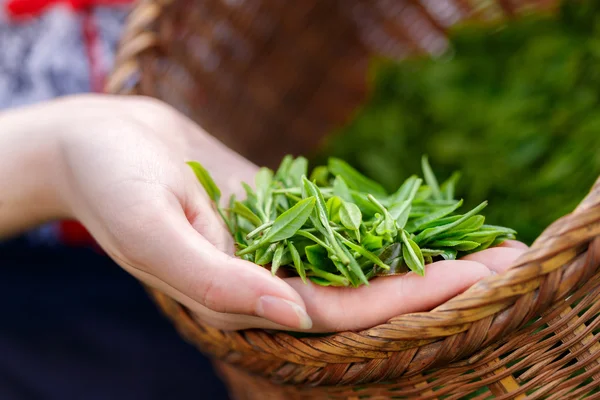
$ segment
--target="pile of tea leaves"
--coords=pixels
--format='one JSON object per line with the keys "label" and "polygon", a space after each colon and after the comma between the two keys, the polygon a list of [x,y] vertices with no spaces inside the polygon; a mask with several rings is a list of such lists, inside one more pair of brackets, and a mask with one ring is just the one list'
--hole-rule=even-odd
{"label": "pile of tea leaves", "polygon": [[488,205],[485,201],[464,213],[458,212],[464,202],[455,197],[455,186],[460,176],[456,172],[440,185],[425,156],[421,161],[423,179],[414,175],[407,178],[396,191],[389,193],[377,182],[366,177],[340,159],[330,158],[327,165],[315,168],[308,179],[308,162],[304,157],[286,156],[276,172],[263,167],[256,175],[254,189],[245,183],[246,200],[238,200],[232,195],[226,208],[220,206],[221,192],[206,170],[197,162],[188,162],[232,234],[236,245],[238,256],[262,266],[269,267],[274,275],[282,267],[292,274],[322,286],[354,286],[367,285],[370,278],[400,274],[411,271],[423,276],[426,264],[439,260],[451,260],[498,244],[515,236],[516,232],[508,228],[485,224],[485,217],[479,213]]}

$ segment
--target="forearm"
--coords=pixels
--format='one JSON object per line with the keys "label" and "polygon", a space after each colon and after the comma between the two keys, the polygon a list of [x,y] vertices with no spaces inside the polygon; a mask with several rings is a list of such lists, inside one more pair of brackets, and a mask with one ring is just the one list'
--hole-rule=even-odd
{"label": "forearm", "polygon": [[55,112],[47,105],[39,105],[0,112],[0,238],[13,235],[44,222],[61,216],[57,191],[55,190],[59,160],[57,133],[54,129]]}

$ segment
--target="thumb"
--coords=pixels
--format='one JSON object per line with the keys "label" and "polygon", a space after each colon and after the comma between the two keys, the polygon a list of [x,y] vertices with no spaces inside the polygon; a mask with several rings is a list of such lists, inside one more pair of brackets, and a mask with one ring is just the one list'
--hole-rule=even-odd
{"label": "thumb", "polygon": [[[262,317],[277,324],[296,329],[311,329],[312,322],[306,311],[305,304],[297,292],[280,278],[272,276],[270,272],[255,264],[230,256],[216,248],[191,225],[180,205],[173,207],[173,202],[168,202],[162,210],[155,210],[151,213],[153,221],[146,226],[151,226],[153,234],[148,234],[149,229],[139,230],[135,233],[138,237],[133,239],[137,242],[136,249],[143,249],[142,254],[124,254],[126,262],[122,266],[139,279],[179,301],[193,312],[200,311],[205,307],[213,311]],[[219,224],[215,215],[212,224]]]}

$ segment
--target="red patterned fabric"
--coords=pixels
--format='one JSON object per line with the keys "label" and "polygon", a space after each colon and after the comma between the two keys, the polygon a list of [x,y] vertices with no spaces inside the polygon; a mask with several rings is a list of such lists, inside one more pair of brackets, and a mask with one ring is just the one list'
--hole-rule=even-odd
{"label": "red patterned fabric", "polygon": [[14,18],[27,17],[34,17],[45,11],[49,7],[60,4],[69,6],[75,11],[81,11],[92,8],[95,6],[107,6],[128,4],[132,2],[132,0],[8,0],[5,5],[7,14],[8,15]]}

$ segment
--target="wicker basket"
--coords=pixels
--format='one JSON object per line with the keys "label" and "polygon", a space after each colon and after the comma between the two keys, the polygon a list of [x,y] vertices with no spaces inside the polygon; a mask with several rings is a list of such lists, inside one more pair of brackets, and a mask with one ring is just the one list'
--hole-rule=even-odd
{"label": "wicker basket", "polygon": [[[590,399],[600,396],[600,345],[600,179],[589,195],[574,212],[553,223],[508,271],[481,281],[462,294],[431,311],[400,316],[366,331],[337,333],[323,337],[296,338],[287,334],[259,331],[223,332],[195,322],[181,305],[157,291],[150,292],[186,339],[214,358],[235,399],[386,398],[455,399],[526,398],[577,399],[592,391]],[[552,12],[556,1],[520,0],[307,0],[292,2],[277,0],[143,0],[130,15],[107,91],[154,96],[175,106],[235,150],[258,163],[273,166],[286,153],[309,153],[325,133],[349,119],[368,94],[365,77],[370,56],[377,55],[400,58],[419,53],[442,54],[447,46],[446,29],[458,21],[512,18],[532,9]]]}

